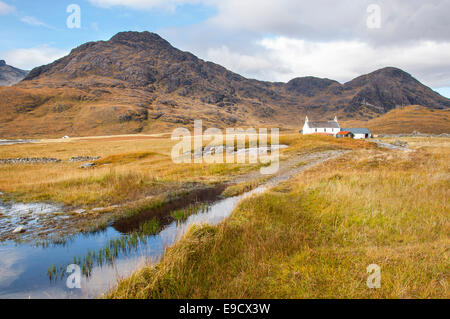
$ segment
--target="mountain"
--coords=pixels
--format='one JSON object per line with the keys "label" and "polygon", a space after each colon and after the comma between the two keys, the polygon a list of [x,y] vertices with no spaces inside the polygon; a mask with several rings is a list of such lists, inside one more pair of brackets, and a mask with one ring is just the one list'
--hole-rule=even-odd
{"label": "mountain", "polygon": [[5,61],[4,60],[0,60],[0,86],[8,86],[13,85],[19,82],[23,79],[25,78],[28,73],[28,71],[26,71],[7,65]]}
{"label": "mountain", "polygon": [[361,76],[345,84],[344,88],[351,90],[356,89],[358,92],[351,101],[350,111],[356,111],[362,103],[375,109],[379,109],[380,113],[385,113],[400,106],[415,105],[421,105],[438,109],[444,109],[449,107],[449,99],[443,97],[424,85],[407,73],[399,69],[390,67],[379,70],[367,75]]}
{"label": "mountain", "polygon": [[33,69],[22,82],[10,88],[0,88],[0,136],[45,136],[115,134],[166,131],[179,126],[190,126],[195,119],[202,119],[206,127],[249,126],[280,126],[284,128],[297,128],[302,125],[306,114],[313,118],[339,117],[343,119],[366,120],[377,117],[399,106],[410,104],[420,104],[428,108],[445,109],[450,108],[450,101],[425,86],[404,71],[393,68],[385,68],[343,84],[333,80],[310,77],[297,78],[285,83],[264,82],[243,77],[211,62],[206,62],[189,53],[176,49],[158,35],[147,32],[121,32],[107,41],[90,42],[72,50],[70,54],[50,64]]}

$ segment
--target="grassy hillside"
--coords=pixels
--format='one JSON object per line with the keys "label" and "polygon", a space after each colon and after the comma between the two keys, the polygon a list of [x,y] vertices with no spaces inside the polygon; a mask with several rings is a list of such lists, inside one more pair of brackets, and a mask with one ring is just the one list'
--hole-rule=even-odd
{"label": "grassy hillside", "polygon": [[168,131],[181,126],[191,126],[196,119],[201,119],[209,127],[281,127],[285,129],[300,129],[307,114],[311,119],[328,119],[337,115],[340,119],[363,120],[374,118],[404,104],[420,104],[430,108],[450,108],[450,100],[443,97],[421,83],[411,75],[395,67],[387,67],[359,77],[343,84],[333,80],[313,77],[296,78],[286,83],[260,81],[243,77],[219,65],[201,60],[190,53],[179,50],[156,34],[145,32],[120,32],[109,40],[86,43],[72,50],[70,54],[50,64],[33,69],[26,78],[14,87],[0,88],[0,137],[6,138],[80,136],[149,133]]}
{"label": "grassy hillside", "polygon": [[439,110],[431,109],[415,105],[417,106],[410,106],[393,110],[377,118],[367,121],[345,121],[341,123],[341,127],[368,127],[375,134],[386,134],[409,133],[416,131],[423,133],[435,134],[446,133],[450,133],[450,110]]}
{"label": "grassy hillside", "polygon": [[[166,137],[139,135],[93,138],[81,138],[65,140],[45,140],[40,143],[3,146],[0,149],[0,159],[32,157],[51,157],[64,160],[60,163],[28,165],[18,165],[12,164],[0,165],[0,190],[18,201],[51,201],[63,203],[67,205],[109,205],[141,199],[147,196],[180,189],[185,184],[213,184],[226,181],[234,177],[259,168],[261,164],[174,164],[171,159],[171,148],[177,143]],[[281,156],[282,160],[295,156],[298,152],[315,152],[336,149],[350,149],[366,146],[364,142],[320,136],[303,136],[297,133],[280,136],[280,143],[290,145],[288,149],[283,150]],[[83,170],[78,167],[82,164],[67,162],[70,157],[83,156],[102,157],[96,163],[95,169]]]}
{"label": "grassy hillside", "polygon": [[[193,228],[177,245],[169,249],[160,265],[149,266],[125,280],[110,294],[110,298],[432,298],[449,298],[449,268],[448,249],[450,242],[448,231],[450,226],[448,218],[450,191],[448,175],[450,154],[450,139],[423,140],[411,138],[410,143],[416,150],[412,152],[398,152],[383,150],[357,150],[340,159],[309,170],[267,193],[244,201],[228,220],[216,227],[206,226]],[[366,282],[368,275],[365,269],[372,263],[381,266],[381,289],[368,289]]]}

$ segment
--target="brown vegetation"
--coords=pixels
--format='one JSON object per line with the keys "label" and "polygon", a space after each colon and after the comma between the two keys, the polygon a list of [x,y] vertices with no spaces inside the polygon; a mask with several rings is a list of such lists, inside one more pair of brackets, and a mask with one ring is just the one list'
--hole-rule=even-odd
{"label": "brown vegetation", "polygon": [[345,121],[339,124],[343,127],[367,127],[375,134],[396,134],[417,132],[431,134],[450,133],[450,110],[439,110],[431,109],[415,105],[417,106],[411,106],[399,108],[391,111],[377,118],[367,121]]}
{"label": "brown vegetation", "polygon": [[[149,265],[122,282],[108,297],[115,298],[449,298],[449,261],[448,257],[449,239],[449,167],[450,145],[448,139],[417,139],[407,139],[415,151],[403,152],[373,149],[357,150],[333,162],[329,162],[306,171],[290,181],[262,195],[245,200],[229,219],[216,227],[207,226],[195,227],[177,244],[168,250],[162,262],[154,266]],[[381,289],[369,289],[366,284],[367,276],[366,267],[374,263],[381,267]]]}

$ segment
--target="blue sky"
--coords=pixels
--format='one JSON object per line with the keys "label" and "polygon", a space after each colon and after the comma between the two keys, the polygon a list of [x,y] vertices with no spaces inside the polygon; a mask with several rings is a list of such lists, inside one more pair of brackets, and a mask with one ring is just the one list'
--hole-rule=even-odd
{"label": "blue sky", "polygon": [[[153,10],[138,10],[121,6],[117,7],[104,8],[93,5],[88,1],[43,0],[29,1],[10,0],[2,2],[15,7],[15,12],[0,17],[0,35],[2,39],[0,43],[0,52],[20,48],[33,47],[45,44],[54,46],[61,49],[72,48],[89,41],[106,40],[118,32],[130,30],[142,31],[146,30],[156,32],[161,29],[171,27],[181,28],[205,20],[214,13],[214,8],[200,4],[196,5],[184,4],[178,7],[175,12],[169,9],[157,8]],[[78,4],[81,9],[81,29],[69,29],[66,25],[66,21],[70,14],[66,12],[67,7],[73,3]]]}
{"label": "blue sky", "polygon": [[[374,29],[368,27],[367,20],[372,18],[369,7],[375,1],[369,0],[343,0],[338,2],[329,0],[301,1],[293,0],[161,0],[57,0],[0,0],[0,58],[17,67],[28,69],[47,63],[67,54],[72,48],[89,41],[106,40],[118,32],[131,30],[156,32],[180,49],[192,52],[201,58],[215,62],[245,76],[270,81],[287,81],[298,76],[314,76],[331,78],[343,82],[385,66],[395,66],[403,69],[445,96],[450,97],[450,23],[446,15],[450,10],[450,1],[429,0],[425,6],[421,0],[378,0],[380,15],[380,26]],[[66,11],[69,4],[78,4],[81,9],[81,29],[69,29],[65,23],[69,15]]]}

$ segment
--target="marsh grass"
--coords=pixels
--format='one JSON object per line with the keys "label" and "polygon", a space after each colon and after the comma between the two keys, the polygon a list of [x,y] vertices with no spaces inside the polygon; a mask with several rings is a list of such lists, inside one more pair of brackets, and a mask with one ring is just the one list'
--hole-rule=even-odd
{"label": "marsh grass", "polygon": [[[68,206],[106,206],[139,200],[148,196],[176,190],[182,185],[191,182],[202,183],[206,185],[228,181],[233,178],[258,169],[263,165],[259,163],[255,164],[173,164],[170,155],[174,142],[167,138],[138,139],[133,140],[131,136],[129,140],[99,139],[84,139],[67,142],[59,142],[2,146],[0,150],[0,158],[33,157],[58,157],[64,162],[53,164],[16,165],[0,165],[0,191],[7,194],[8,199],[25,202],[34,202],[39,201],[63,203]],[[349,149],[369,147],[369,143],[350,140],[338,140],[332,137],[314,136],[304,136],[297,134],[285,134],[280,137],[280,144],[288,144],[290,149],[280,151],[282,160],[299,153],[308,153],[322,150],[337,149]],[[75,156],[100,156],[94,169],[79,169],[80,163],[68,163],[67,160]]]}
{"label": "marsh grass", "polygon": [[[303,172],[293,179],[262,195],[244,200],[228,220],[217,226],[194,226],[178,244],[167,250],[161,263],[146,267],[123,281],[110,293],[109,298],[449,298],[449,236],[450,222],[448,217],[450,192],[450,148],[446,139],[425,144],[418,140],[412,152],[395,152],[372,148],[356,150],[332,162],[328,162]],[[371,264],[379,264],[382,272],[381,289],[369,289],[366,285],[367,276],[366,267]]]}
{"label": "marsh grass", "polygon": [[222,194],[223,197],[227,198],[241,195],[254,189],[268,180],[268,176],[263,178],[258,179],[240,183],[235,185],[232,185],[227,187]]}
{"label": "marsh grass", "polygon": [[[108,241],[105,246],[97,251],[88,250],[87,254],[83,258],[75,256],[72,263],[80,266],[82,274],[87,277],[90,277],[95,264],[100,267],[108,265],[111,266],[114,264],[114,260],[120,256],[118,255],[126,255],[137,251],[138,245],[146,245],[149,236],[157,234],[161,229],[161,223],[156,219],[152,219],[140,225],[138,229],[126,235]],[[62,280],[66,274],[65,272],[68,265],[59,266],[53,265],[48,270],[48,276],[50,281]]]}
{"label": "marsh grass", "polygon": [[186,207],[182,209],[176,210],[175,211],[171,213],[171,217],[178,221],[182,221],[187,219],[190,216],[196,214],[200,212],[205,212],[205,213],[209,211],[210,205],[206,203],[193,203],[195,204],[191,204]]}

